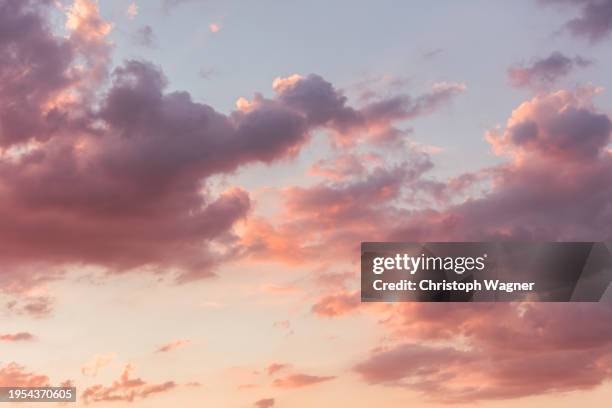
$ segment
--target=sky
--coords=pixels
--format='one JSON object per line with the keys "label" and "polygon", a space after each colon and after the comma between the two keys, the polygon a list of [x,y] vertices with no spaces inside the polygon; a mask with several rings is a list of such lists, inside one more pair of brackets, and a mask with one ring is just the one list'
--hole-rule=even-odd
{"label": "sky", "polygon": [[400,304],[361,304],[359,296],[359,246],[361,241],[595,241],[612,239],[612,77],[612,0],[441,1],[437,2],[145,0],[0,0],[0,315],[0,386],[75,385],[80,406],[277,408],[334,407],[542,407],[602,406],[612,398],[612,303]]}

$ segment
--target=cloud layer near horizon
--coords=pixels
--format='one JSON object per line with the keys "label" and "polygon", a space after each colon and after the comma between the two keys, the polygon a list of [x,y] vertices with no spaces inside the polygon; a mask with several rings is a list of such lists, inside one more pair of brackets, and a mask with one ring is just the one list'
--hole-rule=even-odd
{"label": "cloud layer near horizon", "polygon": [[396,345],[374,351],[370,357],[356,366],[355,370],[369,383],[408,388],[424,393],[426,398],[447,403],[471,402],[482,400],[515,398],[552,392],[564,392],[594,388],[612,378],[609,367],[612,362],[612,330],[608,324],[612,316],[611,305],[585,304],[532,304],[456,305],[451,309],[441,304],[405,304],[397,307],[386,322],[398,338]]}

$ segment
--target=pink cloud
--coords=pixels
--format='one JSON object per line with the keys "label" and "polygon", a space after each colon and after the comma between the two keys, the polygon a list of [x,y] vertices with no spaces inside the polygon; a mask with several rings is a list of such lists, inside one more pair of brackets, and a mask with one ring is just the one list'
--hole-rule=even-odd
{"label": "pink cloud", "polygon": [[175,381],[169,381],[157,384],[150,384],[139,378],[129,378],[133,369],[131,365],[127,365],[119,379],[114,381],[110,386],[105,386],[101,384],[92,385],[83,391],[82,396],[85,403],[96,402],[110,402],[117,401],[132,402],[137,399],[144,399],[152,395],[169,391],[176,387]]}
{"label": "pink cloud", "polygon": [[191,343],[191,341],[189,340],[184,339],[180,339],[178,340],[164,344],[157,349],[156,352],[168,352],[187,345]]}
{"label": "pink cloud", "polygon": [[212,23],[209,25],[209,29],[211,33],[216,33],[220,31],[221,29],[221,25],[218,23]]}
{"label": "pink cloud", "polygon": [[[384,166],[376,165],[365,175],[357,176],[338,182],[327,180],[308,187],[296,187],[288,188],[283,191],[283,213],[278,216],[274,225],[267,220],[259,218],[249,218],[246,229],[242,236],[242,245],[247,254],[254,259],[274,259],[291,264],[303,264],[314,262],[319,264],[323,261],[337,263],[339,259],[346,259],[358,249],[359,242],[365,240],[384,240],[384,225],[397,224],[393,219],[400,213],[393,210],[393,203],[402,197],[402,189],[417,188],[422,174],[433,166],[426,154],[415,153],[410,154],[412,161]],[[300,240],[293,239],[300,235]]]}
{"label": "pink cloud", "polygon": [[591,103],[592,89],[583,89],[576,92],[561,91],[538,96],[520,105],[514,112],[503,131],[496,130],[489,132],[486,136],[497,154],[509,156],[509,161],[496,167],[484,170],[482,176],[490,181],[492,188],[481,197],[439,210],[425,210],[414,212],[403,225],[398,226],[388,239],[435,240],[500,239],[563,240],[605,240],[610,238],[610,230],[604,227],[612,223],[608,206],[612,191],[607,180],[612,172],[612,157],[607,149],[612,125],[608,116],[597,111]]}
{"label": "pink cloud", "polygon": [[366,155],[359,156],[350,154],[345,154],[331,160],[327,160],[323,159],[316,162],[310,169],[309,174],[317,176],[322,176],[337,181],[342,181],[352,176],[364,174],[367,170],[363,163],[372,156]]}
{"label": "pink cloud", "polygon": [[134,2],[133,2],[129,4],[126,10],[126,15],[127,13],[128,18],[133,19],[138,15],[138,10],[139,12],[138,5]]}
{"label": "pink cloud", "polygon": [[41,387],[49,385],[49,378],[45,375],[25,371],[24,367],[12,362],[0,368],[0,386],[5,387]]}
{"label": "pink cloud", "polygon": [[[261,220],[245,236],[254,255],[290,262],[323,262],[327,259],[349,259],[349,254],[358,250],[356,242],[367,240],[429,241],[444,240],[609,240],[612,220],[610,211],[612,160],[609,148],[612,126],[610,118],[593,106],[592,96],[599,90],[584,88],[539,95],[519,105],[512,113],[505,127],[488,132],[486,138],[497,154],[507,159],[499,165],[453,178],[446,183],[429,181],[424,173],[432,167],[427,160],[412,166],[384,168],[376,167],[354,177],[285,190],[285,211],[273,226]],[[413,389],[436,401],[469,403],[480,400],[505,399],[593,388],[609,380],[612,357],[609,304],[562,305],[534,304],[458,305],[450,309],[446,305],[405,304],[370,309],[389,333],[392,344],[375,351],[355,368],[366,382]],[[315,301],[312,313],[330,317],[345,315],[361,308],[358,292],[332,290]],[[429,193],[438,206],[418,203],[415,209],[406,209],[406,193]],[[475,197],[463,198],[477,185],[484,190]],[[289,237],[300,234],[301,243],[292,242]]]}
{"label": "pink cloud", "polygon": [[[608,324],[612,311],[608,304],[545,304],[535,303],[518,305],[500,304],[494,305],[460,304],[451,309],[442,304],[407,304],[396,307],[391,318],[383,322],[395,331],[399,344],[374,351],[370,357],[354,368],[366,382],[390,386],[410,388],[423,393],[428,399],[450,403],[465,403],[483,400],[516,398],[553,392],[563,392],[593,388],[610,379],[612,375],[607,368],[612,360],[612,330]],[[462,347],[445,347],[435,346],[437,340],[461,341]]]}
{"label": "pink cloud", "polygon": [[0,334],[0,341],[13,342],[25,341],[29,341],[34,340],[34,336],[30,333],[26,332],[17,332],[19,333],[9,334]]}
{"label": "pink cloud", "polygon": [[255,402],[254,406],[257,408],[271,408],[275,406],[275,399],[273,398],[265,398],[259,400]]}
{"label": "pink cloud", "polygon": [[[162,69],[144,61],[125,61],[109,76],[112,46],[107,38],[113,26],[101,18],[96,1],[78,0],[66,9],[68,36],[58,36],[49,27],[50,3],[8,1],[1,23],[10,29],[4,34],[9,41],[0,44],[0,54],[8,58],[0,73],[6,85],[1,88],[0,103],[0,144],[5,150],[0,159],[0,221],[0,243],[5,249],[0,259],[7,270],[5,276],[24,276],[11,271],[26,269],[29,275],[58,274],[65,265],[96,265],[116,274],[133,270],[168,271],[181,282],[213,276],[216,266],[244,252],[234,226],[250,214],[252,204],[248,192],[235,187],[214,195],[206,187],[209,178],[230,173],[249,163],[269,163],[296,155],[315,129],[327,129],[349,141],[360,137],[361,130],[377,130],[391,134],[395,122],[429,113],[464,89],[460,84],[436,84],[429,93],[413,98],[403,94],[375,101],[361,107],[352,107],[342,92],[318,75],[294,76],[274,81],[275,96],[268,99],[257,93],[251,102],[244,100],[239,109],[225,116],[204,103],[194,102],[188,92],[170,92]],[[28,60],[35,69],[24,66]]]}
{"label": "pink cloud", "polygon": [[581,57],[570,58],[559,52],[554,52],[546,58],[535,59],[530,65],[519,65],[511,67],[508,71],[508,76],[512,85],[518,87],[532,87],[536,89],[545,89],[554,84],[557,80],[570,74],[570,72],[576,68],[585,67],[592,64],[592,62]]}
{"label": "pink cloud", "polygon": [[317,315],[327,317],[333,317],[346,314],[360,307],[361,305],[360,292],[358,291],[347,293],[340,293],[326,296],[317,301],[312,307],[312,312]]}
{"label": "pink cloud", "polygon": [[273,375],[283,370],[288,368],[289,366],[288,364],[274,363],[273,363],[268,366],[266,370],[268,374],[269,375]]}
{"label": "pink cloud", "polygon": [[285,377],[275,379],[273,382],[273,386],[280,388],[290,389],[295,388],[299,388],[313,385],[332,380],[336,377],[330,376],[316,376],[304,374],[293,374]]}

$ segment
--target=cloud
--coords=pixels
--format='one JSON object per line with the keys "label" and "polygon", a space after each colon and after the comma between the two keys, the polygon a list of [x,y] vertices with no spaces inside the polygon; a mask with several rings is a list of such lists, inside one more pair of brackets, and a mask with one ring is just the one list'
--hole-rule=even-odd
{"label": "cloud", "polygon": [[270,408],[274,407],[275,403],[275,399],[273,398],[263,398],[265,399],[261,399],[255,402],[254,406],[257,408]]}
{"label": "cloud", "polygon": [[191,343],[191,340],[181,339],[163,345],[159,347],[156,351],[157,352],[168,352],[178,348],[182,347]]}
{"label": "cloud", "polygon": [[19,333],[9,334],[0,334],[0,341],[11,342],[29,341],[34,340],[35,337],[30,333],[28,332],[17,332]]}
{"label": "cloud", "polygon": [[139,378],[130,378],[133,367],[127,364],[119,379],[114,381],[110,386],[104,386],[101,384],[96,384],[86,388],[82,393],[82,397],[85,403],[98,402],[113,402],[117,401],[132,402],[138,399],[145,399],[152,395],[166,392],[172,390],[178,385],[173,381],[168,381],[157,384],[151,384]]}
{"label": "cloud", "polygon": [[107,353],[105,354],[98,354],[92,357],[90,361],[81,367],[81,373],[86,376],[95,377],[98,373],[99,370],[109,365],[115,358],[115,353]]}
{"label": "cloud", "polygon": [[441,54],[445,51],[444,48],[435,48],[424,52],[421,55],[424,59],[429,60],[431,60],[435,58]]}
{"label": "cloud", "polygon": [[156,47],[157,41],[153,30],[150,25],[144,25],[135,31],[132,35],[132,40],[135,44],[143,47],[152,48]]}
{"label": "cloud", "polygon": [[127,9],[126,12],[128,18],[133,19],[138,15],[138,5],[134,2],[133,2],[129,4]]}
{"label": "cloud", "polygon": [[311,175],[324,177],[336,181],[342,181],[352,177],[365,174],[367,170],[366,163],[371,162],[376,162],[381,163],[384,159],[378,155],[368,154],[352,154],[346,153],[332,159],[321,159],[312,165],[309,171]]}
{"label": "cloud", "polygon": [[[330,179],[305,187],[291,187],[282,191],[283,209],[273,224],[263,218],[251,218],[242,237],[242,245],[247,255],[254,259],[274,259],[291,264],[306,264],[310,262],[322,262],[337,263],[339,259],[346,259],[355,251],[360,240],[384,239],[384,226],[398,224],[394,219],[400,212],[394,209],[394,203],[404,200],[404,191],[420,188],[421,176],[433,167],[428,155],[407,150],[403,161],[397,163],[390,161],[380,164],[374,160],[366,164],[367,168],[360,174],[337,181],[335,175]],[[417,197],[419,193],[415,191],[412,197]],[[301,236],[300,240],[293,239],[297,235]]]}
{"label": "cloud", "polygon": [[581,57],[570,58],[559,52],[554,52],[546,58],[535,59],[530,65],[515,66],[508,69],[508,76],[512,85],[516,87],[529,87],[537,89],[545,89],[549,87],[562,77],[569,75],[571,71],[578,67],[584,67],[593,63]]}
{"label": "cloud", "polygon": [[6,305],[7,310],[20,315],[28,315],[32,317],[39,318],[47,317],[51,314],[54,301],[54,299],[48,296],[19,296],[17,299],[9,301]]}
{"label": "cloud", "polygon": [[289,364],[273,363],[268,366],[266,370],[268,375],[273,375],[289,367]]}
{"label": "cloud", "polygon": [[[501,164],[435,183],[424,177],[431,164],[426,154],[409,165],[374,165],[338,180],[334,172],[329,180],[306,187],[291,188],[284,190],[285,210],[275,225],[266,225],[259,219],[251,232],[251,249],[290,263],[346,259],[358,249],[355,242],[370,240],[392,241],[535,240],[585,241],[610,239],[612,189],[608,180],[612,170],[610,146],[612,125],[609,117],[593,106],[592,97],[600,90],[592,88],[580,88],[574,91],[543,93],[519,105],[512,113],[505,126],[488,132],[486,138],[495,153],[506,159]],[[451,310],[444,305],[404,304],[368,309],[390,333],[391,344],[376,350],[356,368],[366,382],[415,390],[436,401],[469,403],[478,400],[504,399],[592,388],[609,380],[612,355],[609,325],[611,309],[610,304],[576,305],[459,305]],[[320,316],[337,317],[362,309],[357,292],[329,287],[329,292],[314,302],[312,312]],[[439,207],[417,201],[414,209],[408,206],[416,193],[445,196]],[[477,184],[483,188],[477,196],[466,198],[462,196]],[[303,238],[299,244],[289,245],[290,237],[298,234]],[[341,159],[335,168],[343,168]],[[333,246],[333,254],[324,251]]]}
{"label": "cloud", "polygon": [[[75,52],[66,42],[53,36],[42,12],[42,5],[38,2],[24,0],[3,1],[0,5],[0,24],[3,28],[0,44],[0,53],[4,62],[0,67],[0,78],[5,78],[0,89],[0,147],[4,147],[33,138],[40,139],[46,138],[63,119],[59,110],[49,106],[51,102],[63,89],[74,81],[68,70]],[[32,69],[25,69],[23,61],[28,61]]]}
{"label": "cloud", "polygon": [[[374,351],[369,358],[354,367],[367,383],[412,389],[422,393],[429,399],[448,403],[471,403],[481,400],[508,399],[548,393],[590,389],[608,380],[612,375],[607,368],[612,360],[612,330],[607,323],[612,315],[610,304],[534,304],[459,305],[451,310],[441,304],[405,304],[395,309],[390,320],[384,323],[393,327],[397,336],[407,342]],[[441,340],[455,344],[460,341],[462,346],[440,346],[435,343]]]}
{"label": "cloud", "polygon": [[275,321],[272,325],[272,327],[280,329],[288,336],[293,335],[294,331],[291,326],[291,322],[288,320],[282,320],[280,321]]}
{"label": "cloud", "polygon": [[[392,344],[373,351],[371,356],[355,367],[366,382],[415,390],[438,402],[469,403],[480,400],[507,399],[550,393],[590,389],[610,379],[609,365],[612,361],[612,331],[609,325],[612,309],[609,303],[587,304],[531,304],[459,305],[450,309],[442,304],[420,304],[414,303],[376,309],[380,321],[391,333]],[[608,180],[612,170],[612,157],[609,150],[611,126],[610,118],[596,109],[591,100],[597,89],[585,88],[574,92],[560,91],[537,96],[515,108],[504,129],[491,130],[486,137],[496,153],[508,158],[507,162],[481,171],[476,179],[490,178],[490,188],[479,196],[439,210],[423,209],[404,214],[405,222],[384,240],[446,241],[451,240],[558,240],[562,241],[609,240],[611,235],[608,227],[612,222],[609,204],[612,194]]]}
{"label": "cloud", "polygon": [[338,90],[320,76],[312,74],[306,77],[295,75],[285,78],[277,78],[274,82],[274,89],[279,95],[279,100],[285,104],[304,113],[312,125],[325,126],[335,131],[335,141],[341,145],[349,145],[353,144],[362,137],[366,137],[371,141],[385,142],[401,140],[402,132],[394,127],[394,122],[409,120],[421,116],[430,114],[466,89],[465,84],[442,82],[434,84],[430,92],[414,98],[406,94],[394,95],[371,102],[359,108],[353,108],[347,104],[347,99],[342,92]]}
{"label": "cloud", "polygon": [[563,91],[540,95],[520,105],[508,120],[505,129],[495,129],[487,133],[486,137],[496,153],[508,157],[509,161],[493,168],[484,169],[478,177],[488,179],[491,187],[483,196],[441,210],[424,210],[415,212],[387,238],[401,240],[407,237],[416,241],[509,239],[520,240],[605,240],[611,237],[609,229],[602,227],[612,222],[609,206],[612,190],[607,180],[612,172],[612,158],[608,149],[612,125],[609,117],[597,111],[592,104],[593,89],[580,89],[575,92]]}
{"label": "cloud", "polygon": [[5,387],[41,387],[49,385],[49,378],[45,375],[37,374],[25,371],[24,367],[14,362],[8,364],[0,367],[0,386]]}
{"label": "cloud", "polygon": [[579,9],[579,15],[565,23],[565,28],[571,32],[575,37],[583,37],[587,39],[592,43],[600,41],[608,37],[612,31],[612,3],[608,0],[540,0],[545,4],[556,4],[569,5]]}
{"label": "cloud", "polygon": [[78,86],[77,90],[82,94],[98,91],[94,88],[103,85],[107,77],[111,55],[112,45],[107,38],[112,29],[112,25],[101,17],[97,1],[87,0],[74,0],[71,6],[67,8],[66,13],[67,20],[65,25],[70,34],[66,44],[71,47],[77,55],[82,57],[86,69],[80,69],[74,70],[74,65],[70,66],[72,72],[77,72]]}
{"label": "cloud", "polygon": [[316,302],[312,307],[312,312],[317,315],[325,317],[336,317],[350,312],[356,309],[361,305],[360,294],[357,290],[354,292],[333,294],[325,296]]}
{"label": "cloud", "polygon": [[[25,259],[34,259],[51,264],[74,263],[101,264],[116,271],[147,265],[178,267],[184,270],[183,279],[210,275],[210,267],[219,261],[207,249],[207,242],[217,239],[230,243],[230,232],[234,223],[245,216],[250,206],[248,195],[243,190],[232,189],[215,198],[203,194],[202,183],[208,176],[231,171],[243,163],[254,161],[270,162],[292,152],[307,139],[306,126],[299,115],[281,107],[267,107],[233,117],[223,116],[207,106],[192,102],[188,93],[162,94],[166,83],[162,73],[150,64],[132,61],[115,70],[113,85],[100,102],[101,109],[92,120],[105,125],[94,128],[94,122],[84,124],[87,118],[80,119],[79,130],[66,125],[45,136],[46,143],[28,150],[17,158],[3,157],[0,161],[0,172],[11,179],[1,182],[5,205],[0,208],[0,218],[13,220],[0,236],[0,242],[11,241],[14,252],[11,261],[16,264]],[[92,18],[85,12],[72,11],[71,27],[76,30]],[[27,231],[33,227],[36,222],[37,240],[32,240]],[[30,189],[18,186],[26,179],[32,184]],[[27,214],[33,209],[40,216],[35,220]],[[18,42],[18,48],[28,44]],[[33,187],[46,185],[48,189]]]}
{"label": "cloud", "polygon": [[198,72],[198,76],[203,79],[207,79],[206,80],[210,79],[218,74],[217,70],[213,68],[202,67]]}
{"label": "cloud", "polygon": [[[275,79],[273,98],[256,94],[251,101],[243,99],[238,110],[225,115],[206,104],[194,101],[188,92],[168,91],[168,82],[161,69],[145,61],[126,60],[109,74],[112,46],[107,38],[113,26],[101,18],[96,1],[78,0],[65,9],[68,36],[57,36],[49,27],[50,3],[11,0],[2,4],[1,25],[6,27],[0,53],[7,62],[0,68],[3,85],[0,89],[0,148],[0,222],[0,243],[5,249],[0,256],[6,279],[24,279],[23,269],[31,282],[46,274],[61,275],[64,266],[93,265],[113,274],[136,270],[165,271],[183,282],[213,276],[215,267],[243,253],[235,226],[249,215],[252,205],[248,192],[236,187],[214,195],[209,189],[209,179],[231,173],[250,163],[269,163],[295,156],[318,128],[329,130],[343,143],[356,143],[363,132],[388,136],[401,134],[394,127],[395,122],[430,113],[465,88],[459,84],[436,84],[429,93],[413,98],[400,94],[359,107],[352,107],[342,92],[316,74]],[[44,314],[45,302],[27,305],[32,313]]]}
{"label": "cloud", "polygon": [[165,10],[169,10],[178,6],[192,2],[194,2],[197,0],[162,0],[162,5]]}
{"label": "cloud", "polygon": [[220,31],[221,29],[221,25],[218,23],[212,23],[210,24],[209,25],[209,29],[211,33],[216,33]]}
{"label": "cloud", "polygon": [[[608,180],[612,172],[611,119],[594,106],[592,98],[601,90],[587,87],[540,94],[522,103],[512,112],[505,126],[487,131],[486,138],[495,153],[504,159],[500,164],[451,178],[446,182],[426,179],[426,172],[433,166],[427,154],[418,154],[402,163],[368,164],[353,176],[342,174],[343,160],[325,162],[325,168],[331,169],[329,179],[306,186],[283,189],[284,208],[273,224],[261,219],[253,219],[243,238],[253,258],[304,264],[315,262],[319,265],[349,259],[360,241],[478,241],[482,240],[571,241],[610,240],[612,187]],[[589,389],[609,381],[612,358],[611,306],[603,304],[526,304],[460,305],[451,309],[442,304],[402,304],[368,309],[388,332],[388,343],[375,351],[354,368],[366,382],[414,390],[437,402],[468,403],[481,400],[509,399],[550,393]],[[330,287],[312,306],[312,312],[320,316],[337,317],[362,309],[357,292]],[[417,200],[419,194],[430,194],[438,206]],[[479,186],[477,195],[470,196],[470,189]],[[300,243],[290,237],[301,236]],[[436,201],[436,193],[445,199]]]}
{"label": "cloud", "polygon": [[293,374],[285,377],[275,379],[273,382],[273,386],[286,389],[299,388],[313,385],[332,380],[336,377],[330,376],[316,376],[304,374]]}

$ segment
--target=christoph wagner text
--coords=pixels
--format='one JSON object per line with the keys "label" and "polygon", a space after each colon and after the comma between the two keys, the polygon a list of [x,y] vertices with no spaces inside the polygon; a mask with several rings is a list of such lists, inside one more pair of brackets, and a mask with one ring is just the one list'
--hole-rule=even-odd
{"label": "christoph wagner text", "polygon": [[478,281],[466,282],[448,281],[444,280],[442,281],[422,280],[418,283],[408,280],[402,280],[395,282],[385,282],[381,280],[375,280],[373,283],[373,288],[378,291],[414,291],[418,290],[423,291],[460,291],[469,292],[486,290],[487,291],[503,291],[510,293],[517,291],[533,291],[535,282],[505,282],[497,280],[484,280],[482,283]]}
{"label": "christoph wagner text", "polygon": [[413,256],[406,254],[397,254],[393,257],[377,257],[373,259],[373,268],[372,270],[374,274],[381,274],[387,270],[403,270],[408,271],[411,275],[415,274],[418,270],[426,271],[431,270],[451,270],[458,274],[462,274],[467,271],[477,270],[482,271],[485,267],[485,261],[487,253],[480,257],[440,257],[426,256],[422,254],[419,256]]}

